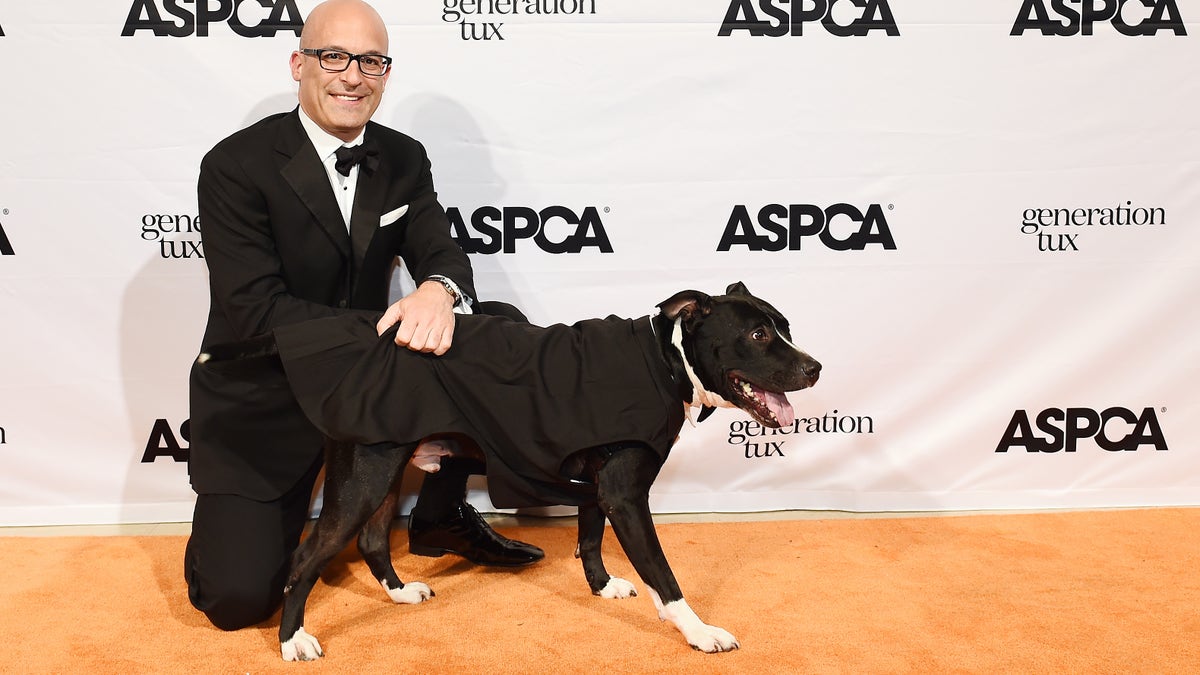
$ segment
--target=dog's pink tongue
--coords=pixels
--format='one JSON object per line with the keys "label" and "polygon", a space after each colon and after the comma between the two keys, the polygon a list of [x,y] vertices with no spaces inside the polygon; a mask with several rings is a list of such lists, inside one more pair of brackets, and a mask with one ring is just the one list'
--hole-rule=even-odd
{"label": "dog's pink tongue", "polygon": [[794,421],[794,411],[790,403],[784,394],[770,391],[762,391],[767,407],[774,414],[780,425],[784,427],[792,425]]}

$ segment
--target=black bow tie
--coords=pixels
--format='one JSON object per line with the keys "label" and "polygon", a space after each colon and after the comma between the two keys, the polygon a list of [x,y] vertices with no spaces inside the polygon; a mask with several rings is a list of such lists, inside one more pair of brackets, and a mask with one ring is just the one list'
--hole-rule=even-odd
{"label": "black bow tie", "polygon": [[336,160],[335,168],[342,176],[348,176],[354,166],[365,162],[366,169],[373,171],[378,162],[378,152],[372,147],[368,147],[366,143],[350,147],[342,146],[335,151]]}

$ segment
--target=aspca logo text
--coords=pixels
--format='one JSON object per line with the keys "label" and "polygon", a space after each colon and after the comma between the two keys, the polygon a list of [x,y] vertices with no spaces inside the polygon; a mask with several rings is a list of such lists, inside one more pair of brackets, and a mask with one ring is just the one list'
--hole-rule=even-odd
{"label": "aspca logo text", "polygon": [[589,247],[604,253],[612,253],[613,249],[597,208],[590,205],[578,213],[565,206],[555,205],[536,210],[527,207],[513,206],[502,207],[486,206],[477,209],[466,219],[457,207],[447,208],[446,213],[451,225],[451,234],[465,252],[487,254],[516,252],[518,240],[529,240],[543,251],[553,254],[578,253]]}
{"label": "aspca logo text", "polygon": [[204,259],[203,243],[200,239],[200,220],[198,215],[194,216],[183,214],[144,214],[141,219],[141,229],[140,238],[144,241],[158,243],[160,256],[165,259]]}
{"label": "aspca logo text", "polygon": [[204,37],[209,36],[209,26],[214,23],[226,23],[235,34],[245,37],[274,37],[278,31],[291,32],[298,38],[304,25],[294,0],[134,0],[122,31],[121,36],[132,36],[138,31],[149,31],[159,37],[185,37],[193,35]]}
{"label": "aspca logo text", "polygon": [[1038,413],[1032,425],[1026,410],[1016,410],[995,451],[1001,454],[1015,448],[1022,448],[1028,452],[1056,453],[1060,451],[1075,452],[1080,439],[1094,438],[1097,445],[1107,451],[1135,451],[1146,445],[1160,451],[1169,450],[1154,408],[1146,407],[1139,415],[1124,407],[1111,407],[1099,412],[1089,408],[1049,408]]}
{"label": "aspca logo text", "polygon": [[1129,36],[1152,36],[1161,31],[1169,31],[1177,35],[1187,35],[1186,29],[1176,4],[1176,0],[1023,0],[1018,15],[1010,33],[1013,37],[1022,35],[1027,31],[1038,31],[1047,36],[1091,36],[1096,23],[1110,23],[1118,33]]}
{"label": "aspca logo text", "polygon": [[7,444],[7,432],[4,427],[0,427],[0,445]]}
{"label": "aspca logo text", "polygon": [[887,0],[784,0],[757,0],[757,11],[753,0],[731,0],[718,35],[724,37],[732,35],[734,31],[745,31],[752,36],[780,37],[785,36],[803,36],[805,24],[819,23],[828,33],[840,37],[859,37],[868,35],[872,31],[881,31],[890,36],[899,36],[899,31]]}
{"label": "aspca logo text", "polygon": [[[753,216],[746,205],[736,205],[732,211],[718,246],[717,251],[728,251],[735,246],[743,246],[752,251],[802,250],[804,238],[814,238],[827,248],[837,251],[855,250],[860,251],[871,245],[879,246],[887,250],[895,250],[896,246],[882,206],[878,204],[871,204],[865,212],[850,204],[839,203],[825,208],[809,204],[770,204],[763,206]],[[895,208],[889,204],[888,210]]]}
{"label": "aspca logo text", "polygon": [[[0,222],[0,255],[9,256],[15,255],[15,252],[1,221]],[[3,213],[6,217],[9,213],[9,209],[4,209]]]}
{"label": "aspca logo text", "polygon": [[179,434],[177,437],[166,419],[156,419],[150,432],[141,461],[143,463],[153,463],[158,457],[168,457],[177,462],[188,462],[189,447],[181,447],[179,440],[181,438],[190,444],[190,420],[185,420],[178,429]]}

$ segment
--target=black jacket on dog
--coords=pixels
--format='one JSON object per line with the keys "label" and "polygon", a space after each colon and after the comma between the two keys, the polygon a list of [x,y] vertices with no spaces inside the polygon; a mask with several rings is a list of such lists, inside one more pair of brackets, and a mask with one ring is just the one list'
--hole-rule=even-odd
{"label": "black jacket on dog", "polygon": [[563,467],[564,460],[578,450],[627,441],[645,443],[665,459],[683,424],[684,408],[647,317],[633,320],[614,317],[538,327],[495,316],[467,315],[457,317],[452,347],[442,357],[411,351],[393,343],[395,328],[378,337],[372,318],[351,314],[275,328],[275,339],[291,388],[308,418],[329,437],[364,444],[413,442],[438,433],[458,432],[474,438],[486,455],[489,494],[494,506],[505,508],[558,504],[575,505],[595,500],[595,486],[576,482]]}

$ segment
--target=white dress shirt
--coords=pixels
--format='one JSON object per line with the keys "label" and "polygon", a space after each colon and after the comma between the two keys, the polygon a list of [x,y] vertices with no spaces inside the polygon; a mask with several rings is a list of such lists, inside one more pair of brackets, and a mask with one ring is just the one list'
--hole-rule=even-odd
{"label": "white dress shirt", "polygon": [[[352,147],[362,144],[366,129],[349,142],[344,142],[324,130],[306,114],[300,106],[299,114],[302,125],[314,147],[325,169],[336,198],[348,232],[360,168],[358,164],[354,165],[346,177],[336,170],[336,152],[341,147]],[[456,313],[473,314],[470,298],[464,294],[454,281],[442,275],[432,275],[428,278],[448,284],[453,290],[458,299],[453,307]]]}
{"label": "white dress shirt", "polygon": [[353,204],[360,169],[358,164],[351,168],[348,176],[341,175],[336,169],[336,152],[341,146],[350,147],[361,145],[366,130],[347,143],[328,133],[319,126],[300,107],[299,111],[301,122],[325,169],[336,197],[348,232],[351,211]]}

